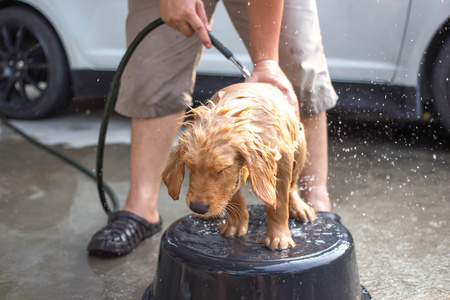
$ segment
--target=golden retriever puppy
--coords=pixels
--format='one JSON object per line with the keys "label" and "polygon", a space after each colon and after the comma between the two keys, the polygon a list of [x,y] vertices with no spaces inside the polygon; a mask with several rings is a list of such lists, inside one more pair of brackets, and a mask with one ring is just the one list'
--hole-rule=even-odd
{"label": "golden retriever puppy", "polygon": [[229,237],[246,235],[249,216],[245,200],[239,190],[249,178],[253,192],[265,205],[267,221],[267,235],[263,243],[271,250],[285,249],[295,245],[288,226],[288,217],[303,221],[314,220],[315,211],[299,197],[296,181],[305,162],[306,146],[302,124],[297,119],[284,95],[277,89],[269,84],[257,83],[241,83],[224,88],[214,95],[208,105],[199,107],[191,111],[192,119],[183,123],[186,127],[162,175],[163,180],[171,197],[175,200],[179,199],[180,190],[184,177],[186,165],[189,175],[189,187],[186,197],[187,206],[200,217],[228,217],[219,230],[222,236]]}

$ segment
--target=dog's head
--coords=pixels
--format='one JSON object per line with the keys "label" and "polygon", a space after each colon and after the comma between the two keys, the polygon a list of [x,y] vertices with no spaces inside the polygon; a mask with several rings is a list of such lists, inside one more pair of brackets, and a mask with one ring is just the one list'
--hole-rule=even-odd
{"label": "dog's head", "polygon": [[187,206],[194,212],[205,217],[218,216],[222,215],[231,198],[249,178],[254,192],[265,204],[275,207],[276,203],[276,183],[277,161],[281,156],[278,151],[265,145],[253,131],[259,129],[251,127],[251,121],[247,115],[250,107],[223,108],[219,109],[211,102],[208,107],[198,107],[192,111],[193,120],[185,122],[186,129],[181,135],[178,143],[162,175],[163,180],[171,197],[175,200],[179,199],[179,195],[185,172],[186,166],[189,174],[189,187],[186,197]]}

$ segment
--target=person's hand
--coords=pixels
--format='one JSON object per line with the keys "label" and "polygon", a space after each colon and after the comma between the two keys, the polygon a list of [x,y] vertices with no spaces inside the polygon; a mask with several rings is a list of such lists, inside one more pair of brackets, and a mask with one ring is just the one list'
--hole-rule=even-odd
{"label": "person's hand", "polygon": [[259,62],[255,64],[253,71],[250,77],[246,78],[245,82],[259,82],[268,83],[276,87],[282,91],[287,98],[296,116],[300,121],[299,106],[298,100],[294,91],[291,83],[286,76],[279,66],[277,62],[273,60],[265,60]]}
{"label": "person's hand", "polygon": [[187,38],[197,34],[204,46],[211,49],[212,44],[208,34],[211,29],[209,25],[203,2],[200,0],[160,0],[160,7],[161,17],[165,24],[183,33]]}

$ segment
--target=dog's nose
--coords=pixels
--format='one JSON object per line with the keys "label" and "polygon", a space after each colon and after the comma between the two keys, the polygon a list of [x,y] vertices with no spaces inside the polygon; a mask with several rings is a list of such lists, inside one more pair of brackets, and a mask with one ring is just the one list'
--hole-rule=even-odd
{"label": "dog's nose", "polygon": [[206,214],[209,210],[209,206],[208,204],[195,202],[191,201],[193,202],[190,202],[189,207],[193,212],[200,214]]}

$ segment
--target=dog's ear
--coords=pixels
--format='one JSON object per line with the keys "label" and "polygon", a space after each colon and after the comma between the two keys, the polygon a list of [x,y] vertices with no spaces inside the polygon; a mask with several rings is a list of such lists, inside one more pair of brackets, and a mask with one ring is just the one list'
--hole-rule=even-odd
{"label": "dog's ear", "polygon": [[178,144],[175,148],[174,152],[170,158],[168,163],[166,167],[161,176],[164,183],[168,189],[168,193],[174,200],[178,200],[185,172],[185,165],[181,158],[181,157],[184,152],[184,148],[182,145]]}
{"label": "dog's ear", "polygon": [[270,149],[266,145],[259,144],[256,146],[248,143],[239,150],[246,163],[249,173],[249,177],[252,188],[255,194],[264,204],[274,208],[276,208],[276,185],[277,163],[281,155],[276,149]]}

